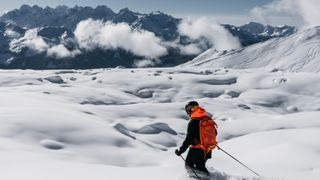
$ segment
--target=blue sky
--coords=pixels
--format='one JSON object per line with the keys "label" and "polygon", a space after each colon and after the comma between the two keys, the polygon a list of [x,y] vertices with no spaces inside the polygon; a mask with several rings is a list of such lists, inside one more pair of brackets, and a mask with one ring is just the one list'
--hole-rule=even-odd
{"label": "blue sky", "polygon": [[[274,0],[12,0],[10,1],[0,1],[0,12],[1,14],[7,11],[15,8],[19,8],[22,4],[34,5],[36,4],[42,7],[48,6],[55,7],[58,5],[66,5],[72,7],[76,5],[83,6],[90,6],[94,7],[98,5],[105,5],[109,7],[114,11],[117,12],[121,9],[127,7],[131,10],[146,13],[159,10],[163,12],[168,13],[177,17],[189,17],[210,16],[215,18],[219,21],[223,23],[243,24],[247,22],[256,20],[250,15],[250,12],[253,8],[267,4],[272,2]],[[286,19],[281,19],[281,17],[270,23],[273,24],[293,24]]]}

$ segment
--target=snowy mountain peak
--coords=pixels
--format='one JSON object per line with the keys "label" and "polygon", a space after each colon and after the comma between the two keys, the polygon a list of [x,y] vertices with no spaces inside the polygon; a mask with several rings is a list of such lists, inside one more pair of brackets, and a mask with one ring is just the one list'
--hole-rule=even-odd
{"label": "snowy mountain peak", "polygon": [[[69,9],[69,7],[65,5],[58,5],[56,8],[56,10],[65,10],[65,11]],[[47,5],[45,9],[50,8],[49,5],[48,7]]]}
{"label": "snowy mountain peak", "polygon": [[170,19],[173,18],[172,16],[164,13],[160,11],[154,11],[156,12],[152,12],[147,15],[150,16],[155,16],[159,17],[166,18]]}
{"label": "snowy mountain peak", "polygon": [[20,9],[18,9],[23,11],[24,10],[28,10],[32,9],[32,7],[28,5],[25,4],[21,5]]}
{"label": "snowy mountain peak", "polygon": [[249,32],[251,32],[255,34],[259,34],[264,31],[265,27],[265,26],[259,23],[254,22],[250,22],[244,25],[240,26],[240,28]]}
{"label": "snowy mountain peak", "polygon": [[120,22],[124,22],[130,24],[130,25],[134,22],[141,16],[142,16],[142,14],[135,12],[131,11],[127,8],[123,8],[125,9],[121,9],[118,14],[117,13],[113,19],[113,22],[118,23]]}
{"label": "snowy mountain peak", "polygon": [[123,8],[122,10],[121,8],[118,14],[123,14],[128,13],[132,14],[130,13],[134,14],[135,13],[128,8]]}
{"label": "snowy mountain peak", "polygon": [[165,14],[158,10],[159,11],[151,12],[152,15],[165,15]]}
{"label": "snowy mountain peak", "polygon": [[167,40],[172,41],[177,39],[178,35],[178,24],[180,23],[181,19],[173,18],[175,17],[163,13],[159,11],[157,13],[153,12],[146,15],[141,18],[134,24],[135,28],[138,28],[147,30],[153,32],[156,36],[161,37],[165,40]]}
{"label": "snowy mountain peak", "polygon": [[275,37],[291,35],[292,33],[296,32],[297,29],[295,27],[289,26],[283,25],[285,26],[277,26],[265,25],[255,22],[250,22],[246,24],[241,26],[240,25],[240,29],[252,33],[256,35],[269,36]]}

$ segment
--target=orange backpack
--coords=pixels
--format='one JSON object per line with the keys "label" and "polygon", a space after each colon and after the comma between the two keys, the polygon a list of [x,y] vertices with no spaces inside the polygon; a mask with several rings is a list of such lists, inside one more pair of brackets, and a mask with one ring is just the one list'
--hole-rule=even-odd
{"label": "orange backpack", "polygon": [[207,153],[214,149],[217,145],[216,139],[217,133],[217,125],[208,113],[202,108],[198,106],[196,106],[191,114],[191,119],[196,119],[200,121],[199,124],[199,132],[200,142],[196,143],[198,144],[194,146],[195,145],[190,146],[193,148],[196,148],[204,150],[206,156]]}
{"label": "orange backpack", "polygon": [[217,137],[217,125],[211,117],[205,116],[207,117],[202,118],[199,123],[200,140],[201,150],[202,148],[205,152],[205,154],[206,154],[212,150],[217,146],[216,135]]}
{"label": "orange backpack", "polygon": [[212,150],[217,146],[216,135],[217,137],[217,125],[211,117],[206,116],[201,118],[199,124],[200,142],[198,145],[192,146],[190,147],[195,148],[196,148],[204,150],[205,154],[205,155]]}

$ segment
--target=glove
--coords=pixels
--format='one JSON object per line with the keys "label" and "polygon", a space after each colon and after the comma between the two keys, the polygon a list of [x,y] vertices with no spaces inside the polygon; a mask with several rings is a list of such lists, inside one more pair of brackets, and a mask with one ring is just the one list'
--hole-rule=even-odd
{"label": "glove", "polygon": [[181,152],[177,149],[176,148],[175,153],[177,156],[181,156]]}

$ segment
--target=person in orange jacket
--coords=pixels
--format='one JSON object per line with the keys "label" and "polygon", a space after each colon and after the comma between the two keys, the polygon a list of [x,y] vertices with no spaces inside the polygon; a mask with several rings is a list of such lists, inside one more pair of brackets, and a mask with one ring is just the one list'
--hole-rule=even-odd
{"label": "person in orange jacket", "polygon": [[200,136],[199,125],[200,119],[207,116],[212,117],[211,113],[207,113],[204,109],[202,109],[196,101],[190,101],[185,107],[185,109],[187,113],[190,118],[190,120],[188,124],[187,133],[186,137],[182,145],[179,149],[176,149],[175,154],[179,156],[182,154],[190,147],[186,158],[185,166],[189,174],[190,173],[191,174],[190,170],[192,170],[189,168],[192,168],[199,171],[205,173],[203,174],[209,175],[209,171],[207,169],[205,165],[207,160],[212,157],[211,156],[211,152],[210,150],[207,154],[203,149],[199,148]]}

